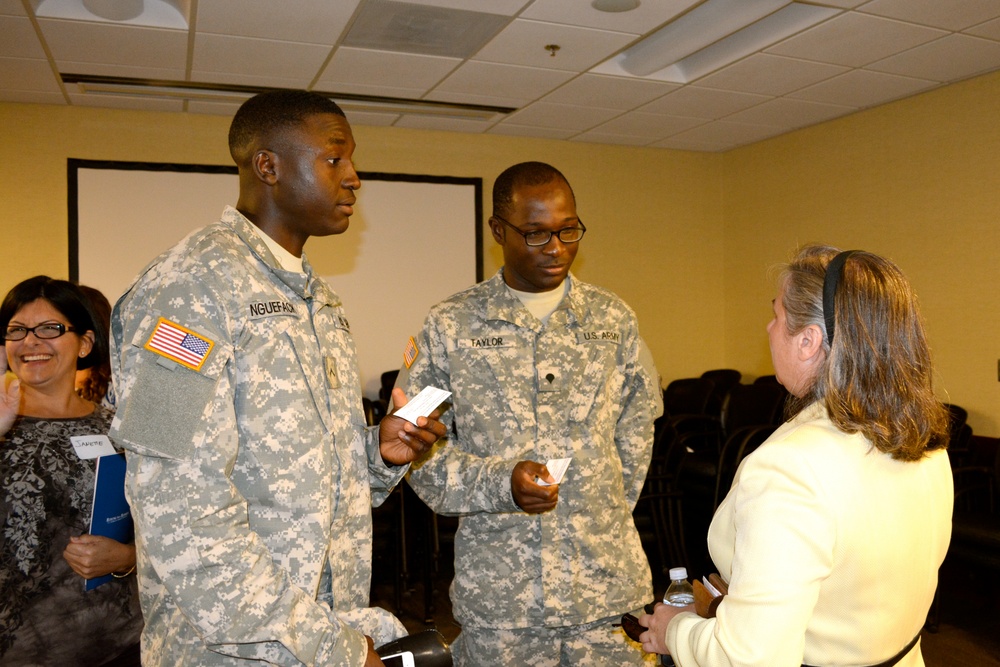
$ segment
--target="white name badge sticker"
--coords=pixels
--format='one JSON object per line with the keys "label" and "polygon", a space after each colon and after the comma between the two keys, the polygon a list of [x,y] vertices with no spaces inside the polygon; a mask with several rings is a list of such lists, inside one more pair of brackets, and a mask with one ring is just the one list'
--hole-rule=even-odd
{"label": "white name badge sticker", "polygon": [[87,436],[71,436],[71,441],[76,453],[80,459],[86,460],[117,453],[107,435],[89,435]]}

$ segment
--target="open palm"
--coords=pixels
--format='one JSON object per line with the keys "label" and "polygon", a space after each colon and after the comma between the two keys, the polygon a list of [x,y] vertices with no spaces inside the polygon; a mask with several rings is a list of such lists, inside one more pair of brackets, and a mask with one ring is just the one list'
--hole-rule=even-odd
{"label": "open palm", "polygon": [[0,392],[0,435],[7,433],[16,418],[20,402],[20,382],[16,378],[7,385],[4,377],[7,370],[7,360],[5,350],[1,345],[0,348],[0,378],[4,378],[4,384],[0,386],[4,390]]}

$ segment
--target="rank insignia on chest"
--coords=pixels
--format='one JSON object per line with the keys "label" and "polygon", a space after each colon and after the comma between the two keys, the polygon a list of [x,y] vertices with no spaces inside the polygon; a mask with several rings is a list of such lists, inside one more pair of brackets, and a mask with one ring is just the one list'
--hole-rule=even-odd
{"label": "rank insignia on chest", "polygon": [[409,369],[418,357],[419,351],[412,335],[408,340],[403,352],[403,358],[406,368]]}
{"label": "rank insignia on chest", "polygon": [[178,363],[195,371],[199,371],[214,346],[213,341],[178,324],[160,317],[149,339],[144,347],[148,350]]}
{"label": "rank insignia on chest", "polygon": [[339,388],[339,379],[337,371],[337,361],[332,357],[328,356],[324,358],[325,370],[330,388],[335,389]]}

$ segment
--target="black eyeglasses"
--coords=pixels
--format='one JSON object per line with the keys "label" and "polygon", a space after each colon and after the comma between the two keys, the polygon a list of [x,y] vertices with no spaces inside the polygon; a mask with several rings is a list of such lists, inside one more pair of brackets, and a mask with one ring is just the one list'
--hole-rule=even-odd
{"label": "black eyeglasses", "polygon": [[33,327],[9,326],[4,335],[4,340],[9,341],[19,341],[25,339],[29,333],[33,333],[37,339],[53,339],[58,338],[71,331],[75,331],[75,328],[59,323],[45,323]]}
{"label": "black eyeglasses", "polygon": [[521,230],[498,215],[494,214],[493,217],[514,230],[524,238],[527,245],[533,247],[545,246],[549,243],[553,235],[557,235],[561,242],[566,244],[579,242],[584,236],[586,229],[582,221],[578,219],[579,227],[570,227],[562,229],[557,232],[538,230],[527,232]]}

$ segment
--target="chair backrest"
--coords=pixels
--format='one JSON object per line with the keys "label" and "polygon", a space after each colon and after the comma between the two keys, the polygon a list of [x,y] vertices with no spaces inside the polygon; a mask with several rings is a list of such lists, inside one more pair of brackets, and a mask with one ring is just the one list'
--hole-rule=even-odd
{"label": "chair backrest", "polygon": [[742,375],[740,371],[733,369],[714,369],[702,373],[701,378],[708,379],[713,382],[714,387],[706,408],[707,413],[717,417],[721,414],[721,408],[725,397],[731,388],[740,382]]}
{"label": "chair backrest", "polygon": [[715,385],[711,380],[703,378],[683,378],[672,380],[664,391],[664,414],[671,416],[682,414],[705,414],[705,410]]}
{"label": "chair backrest", "polygon": [[389,404],[391,397],[391,393],[399,373],[398,368],[397,370],[387,371],[382,373],[380,378],[381,382],[379,393],[379,398]]}
{"label": "chair backrest", "polygon": [[724,402],[721,419],[723,433],[726,437],[745,426],[774,425],[781,424],[784,404],[789,393],[780,384],[760,383],[750,385],[738,384],[731,388]]}

